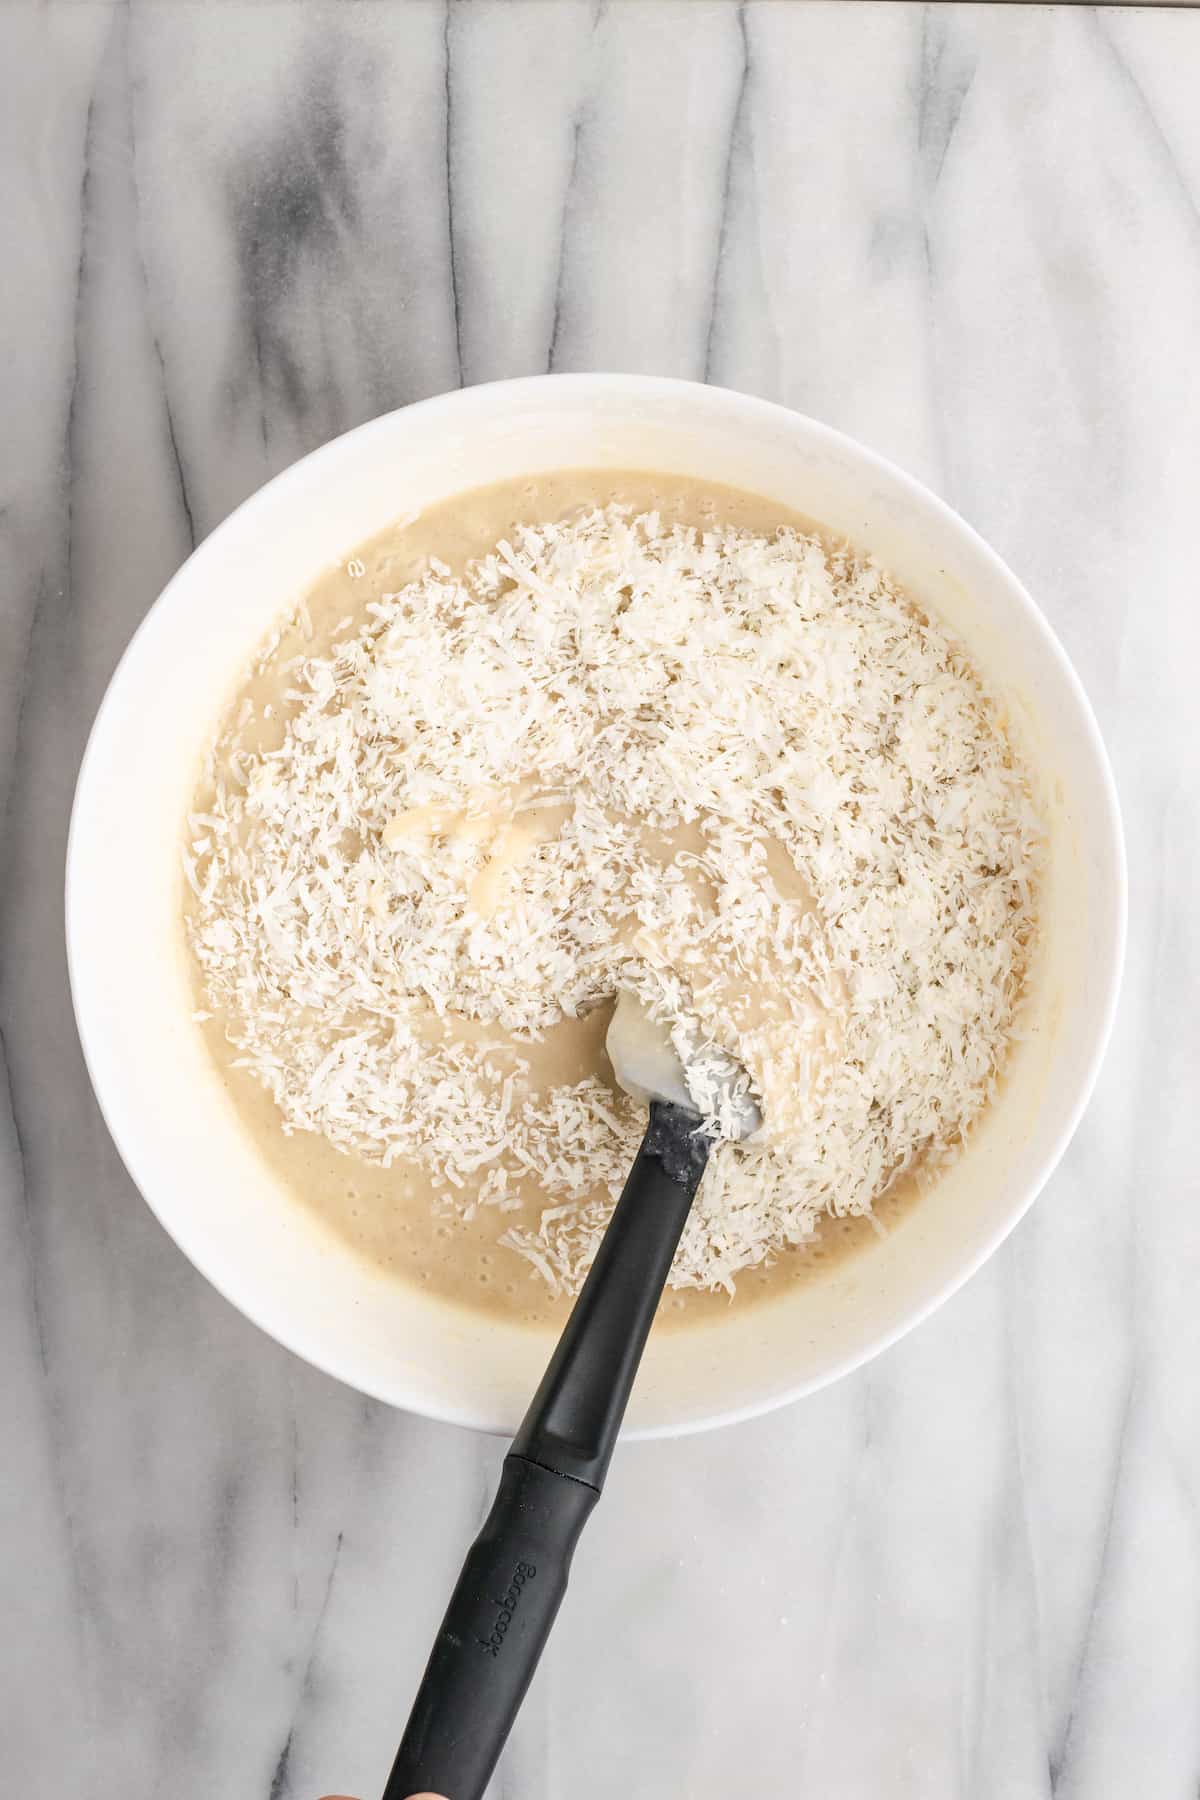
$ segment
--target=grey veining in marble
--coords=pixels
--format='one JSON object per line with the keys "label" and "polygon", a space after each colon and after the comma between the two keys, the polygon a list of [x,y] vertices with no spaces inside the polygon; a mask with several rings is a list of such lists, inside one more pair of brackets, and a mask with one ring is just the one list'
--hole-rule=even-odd
{"label": "grey veining in marble", "polygon": [[650,0],[82,4],[13,0],[0,11],[0,458],[0,1790],[23,1800],[311,1800],[329,1790],[377,1794],[447,1587],[496,1474],[499,1446],[373,1406],[288,1357],[227,1308],[167,1241],[123,1174],[91,1099],[70,1016],[61,943],[61,876],[69,795],[88,723],[121,648],[174,567],[235,503],[295,456],[372,414],[456,384],[527,371],[611,367],[708,377],[810,410],[898,459],[967,513],[1031,585],[1082,671],[1113,752],[1128,818],[1134,917],[1125,1001],[1096,1102],[1047,1195],[995,1261],[932,1321],[860,1375],[787,1412],[716,1436],[620,1453],[558,1632],[494,1785],[507,1800],[710,1800],[745,1792],[807,1800],[1193,1800],[1200,1786],[1200,955],[1197,512],[1200,495],[1200,14],[1184,12]]}

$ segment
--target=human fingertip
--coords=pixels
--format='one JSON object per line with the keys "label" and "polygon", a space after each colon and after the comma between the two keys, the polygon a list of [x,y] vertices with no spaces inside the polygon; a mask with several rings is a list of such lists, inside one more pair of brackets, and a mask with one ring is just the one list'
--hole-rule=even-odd
{"label": "human fingertip", "polygon": [[[408,1800],[445,1800],[446,1797],[426,1792],[410,1796]],[[338,1795],[326,1795],[321,1800],[353,1800],[352,1796]]]}

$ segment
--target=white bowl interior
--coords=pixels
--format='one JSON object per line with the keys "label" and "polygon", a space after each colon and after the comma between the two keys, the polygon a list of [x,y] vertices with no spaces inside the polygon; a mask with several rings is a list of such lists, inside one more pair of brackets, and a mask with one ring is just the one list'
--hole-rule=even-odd
{"label": "white bowl interior", "polygon": [[1052,633],[1013,577],[973,532],[923,488],[848,440],[794,413],[724,391],[643,377],[554,377],[477,388],[389,415],[338,440],[283,474],[233,515],[182,567],[132,643],[103,704],[80,777],[68,864],[68,946],[79,1027],[97,1093],[130,1172],[163,1223],[195,1263],[234,1304],[297,1353],[373,1395],[435,1416],[502,1431],[516,1425],[548,1353],[545,1334],[472,1316],[374,1272],[291,1200],[245,1136],[196,1032],[180,933],[179,829],[216,717],[261,638],[318,573],[396,517],[473,486],[547,469],[596,466],[662,469],[740,486],[795,507],[872,552],[964,641],[993,689],[1005,695],[1052,831],[1044,942],[1029,1024],[1002,1094],[957,1166],[895,1232],[824,1281],[704,1328],[654,1335],[633,1400],[628,1428],[644,1434],[692,1429],[762,1409],[821,1384],[892,1340],[964,1280],[1021,1216],[1058,1158],[1087,1097],[1106,1037],[1120,971],[1124,916],[1124,859],[1111,779],[1089,707]]}

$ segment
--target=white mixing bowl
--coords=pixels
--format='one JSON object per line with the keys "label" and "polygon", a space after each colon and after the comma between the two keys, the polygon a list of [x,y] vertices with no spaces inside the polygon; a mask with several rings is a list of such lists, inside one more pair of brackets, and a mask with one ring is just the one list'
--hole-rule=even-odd
{"label": "white mixing bowl", "polygon": [[516,1426],[548,1355],[545,1333],[477,1318],[373,1271],[294,1203],[244,1135],[195,1027],[179,926],[181,821],[218,714],[259,641],[317,574],[395,518],[474,486],[541,471],[585,466],[658,469],[739,486],[798,509],[872,553],[963,640],[989,683],[1006,698],[1052,834],[1043,949],[1028,1037],[1015,1054],[1006,1086],[957,1165],[896,1231],[823,1281],[711,1325],[653,1336],[631,1405],[628,1429],[639,1435],[679,1433],[749,1416],[820,1387],[890,1344],[957,1289],[1014,1227],[1053,1170],[1087,1103],[1109,1031],[1122,967],[1126,896],[1122,838],[1114,787],[1094,716],[1062,649],[1023,587],[977,535],[931,493],[884,460],[822,425],[772,404],[707,386],[633,376],[538,377],[452,393],[375,420],[310,455],[254,495],[196,550],[153,607],[122,660],[98,715],[79,778],[67,863],[67,940],[76,1013],[91,1077],[110,1130],[135,1182],[179,1246],[230,1301],[287,1347],[368,1394],[437,1418],[504,1432]]}

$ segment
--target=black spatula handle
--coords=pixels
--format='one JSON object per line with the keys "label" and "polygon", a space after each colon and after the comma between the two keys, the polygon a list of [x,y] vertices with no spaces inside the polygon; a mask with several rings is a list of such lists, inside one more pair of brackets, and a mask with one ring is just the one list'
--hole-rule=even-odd
{"label": "black spatula handle", "polygon": [[425,1790],[459,1800],[479,1800],[519,1708],[565,1592],[571,1560],[580,1531],[599,1496],[593,1487],[561,1477],[511,1453],[504,1461],[499,1489],[487,1520],[468,1553],[437,1638],[385,1792],[385,1800],[401,1800]]}
{"label": "black spatula handle", "polygon": [[642,1148],[545,1376],[503,1466],[500,1486],[486,1522],[468,1554],[434,1645],[383,1799],[404,1800],[427,1790],[454,1800],[480,1800],[528,1686],[562,1600],[576,1543],[601,1489],[649,1330],[708,1152],[707,1141],[695,1135],[696,1120],[679,1109],[655,1104]]}

